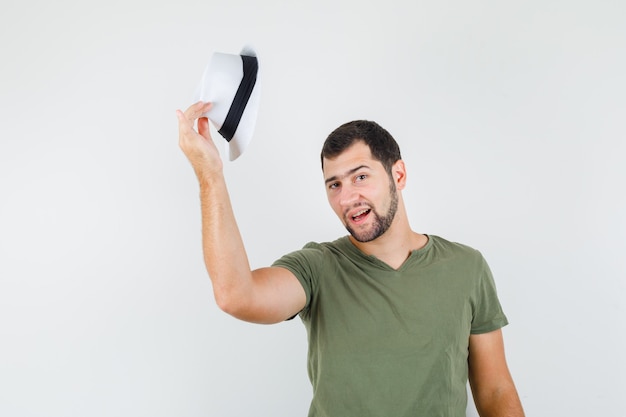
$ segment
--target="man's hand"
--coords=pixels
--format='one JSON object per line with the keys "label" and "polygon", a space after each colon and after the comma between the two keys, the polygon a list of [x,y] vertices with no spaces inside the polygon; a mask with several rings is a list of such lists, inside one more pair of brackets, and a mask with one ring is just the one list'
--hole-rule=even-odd
{"label": "man's hand", "polygon": [[[211,107],[211,103],[197,102],[189,107],[184,113],[180,110],[176,111],[179,124],[179,146],[185,154],[190,162],[199,180],[204,179],[222,171],[223,165],[219,152],[210,135],[208,118],[200,116],[208,111]],[[194,124],[197,119],[197,132],[194,128]]]}

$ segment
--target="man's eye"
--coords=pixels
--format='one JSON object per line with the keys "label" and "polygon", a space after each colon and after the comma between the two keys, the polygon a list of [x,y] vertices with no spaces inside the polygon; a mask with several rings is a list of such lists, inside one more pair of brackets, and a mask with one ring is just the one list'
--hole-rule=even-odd
{"label": "man's eye", "polygon": [[338,188],[339,184],[337,183],[332,183],[327,187],[332,190],[333,189],[334,189]]}
{"label": "man's eye", "polygon": [[355,181],[361,181],[367,178],[367,175],[365,174],[361,174],[356,177]]}

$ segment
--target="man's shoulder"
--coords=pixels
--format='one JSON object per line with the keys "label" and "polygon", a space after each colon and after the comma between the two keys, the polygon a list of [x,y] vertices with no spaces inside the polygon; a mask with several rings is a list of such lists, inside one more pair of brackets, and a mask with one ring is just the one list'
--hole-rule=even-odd
{"label": "man's shoulder", "polygon": [[433,235],[429,234],[428,236],[430,241],[432,241],[432,246],[437,250],[442,251],[448,253],[467,256],[476,257],[482,257],[480,251],[469,245],[462,243],[450,240],[437,235]]}
{"label": "man's shoulder", "polygon": [[302,250],[307,250],[309,249],[321,251],[344,251],[350,244],[348,236],[344,236],[332,241],[323,241],[321,242],[311,241],[307,243],[303,246]]}
{"label": "man's shoulder", "polygon": [[314,241],[309,241],[300,248],[284,255],[283,258],[294,258],[292,257],[311,259],[323,259],[332,256],[335,254],[342,253],[349,250],[349,239],[345,236],[332,241],[324,241],[320,242]]}

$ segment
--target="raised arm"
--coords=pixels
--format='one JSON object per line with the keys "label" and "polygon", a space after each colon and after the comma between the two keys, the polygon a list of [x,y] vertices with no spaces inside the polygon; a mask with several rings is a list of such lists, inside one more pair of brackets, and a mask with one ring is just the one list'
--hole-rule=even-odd
{"label": "raised arm", "polygon": [[[199,181],[202,218],[202,238],[204,261],[213,286],[214,296],[219,307],[224,311],[242,320],[258,323],[274,323],[282,321],[298,313],[305,306],[306,298],[304,290],[295,276],[288,269],[268,267],[251,271],[244,245],[233,212],[223,172],[223,164],[217,148],[210,136],[208,119],[200,116],[210,108],[210,103],[197,102],[184,112],[177,110],[179,126],[179,145],[189,160]],[[198,130],[193,129],[196,121]]]}
{"label": "raised arm", "polygon": [[504,344],[501,329],[487,333],[470,336],[469,351],[469,379],[476,407],[481,417],[524,417],[524,412],[515,386],[507,366],[504,349]]}

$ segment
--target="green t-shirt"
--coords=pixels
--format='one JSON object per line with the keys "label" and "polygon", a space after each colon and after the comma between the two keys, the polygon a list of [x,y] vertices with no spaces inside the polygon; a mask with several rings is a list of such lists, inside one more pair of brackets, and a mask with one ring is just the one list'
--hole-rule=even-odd
{"label": "green t-shirt", "polygon": [[363,254],[346,236],[330,243],[309,243],[302,249],[282,257],[273,265],[287,268],[295,274],[305,289],[307,302],[300,315],[309,335],[308,372],[313,388],[309,417],[418,417],[465,417],[467,401],[466,387],[468,375],[468,344],[470,334],[486,333],[504,327],[508,323],[499,303],[489,267],[480,253],[472,248],[431,235],[424,248],[412,252],[402,266],[396,270],[374,257]]}

